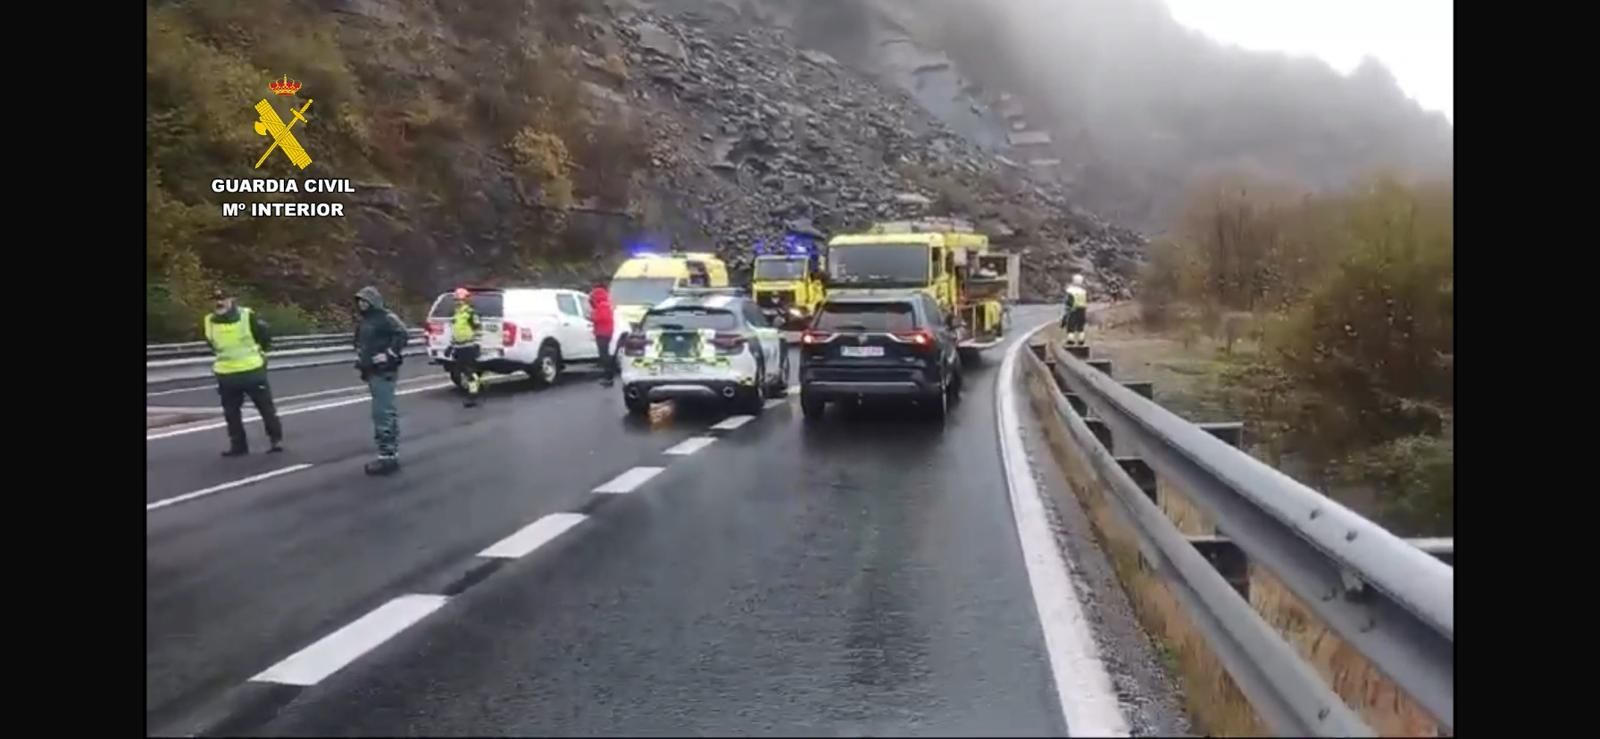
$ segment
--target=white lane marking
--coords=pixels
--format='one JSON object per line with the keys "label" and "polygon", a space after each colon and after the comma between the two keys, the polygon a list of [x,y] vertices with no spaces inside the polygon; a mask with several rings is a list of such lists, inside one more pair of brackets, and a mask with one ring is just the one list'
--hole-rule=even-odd
{"label": "white lane marking", "polygon": [[449,598],[441,595],[410,594],[395,598],[351,623],[294,654],[252,678],[251,682],[264,682],[303,686],[314,685],[444,605]]}
{"label": "white lane marking", "polygon": [[633,468],[604,484],[594,489],[592,493],[620,494],[628,493],[663,471],[664,467],[654,467],[642,466]]}
{"label": "white lane marking", "polygon": [[[351,405],[370,401],[370,395],[344,399],[320,404],[279,410],[277,414],[281,417]],[[225,422],[217,421],[154,434],[147,434],[146,440],[150,441],[225,427]],[[402,396],[453,386],[449,381],[441,383],[396,391],[396,396]],[[257,414],[243,416],[243,422],[247,423],[259,421],[261,417]]]}
{"label": "white lane marking", "polygon": [[216,386],[213,384],[205,384],[196,386],[151,392],[147,392],[147,397],[151,397],[204,390],[211,390],[215,391]]}
{"label": "white lane marking", "polygon": [[767,400],[765,404],[765,409],[771,409],[782,405],[788,402],[788,397],[783,398],[778,398]]}
{"label": "white lane marking", "polygon": [[1110,678],[1098,654],[1097,646],[1068,572],[1065,553],[1058,547],[1048,525],[1045,509],[1025,454],[1017,414],[1015,393],[1017,357],[1037,328],[1022,335],[1007,352],[996,382],[997,428],[1009,496],[1029,582],[1042,628],[1059,701],[1069,734],[1076,736],[1130,736],[1130,730],[1120,710]]}
{"label": "white lane marking", "polygon": [[722,421],[709,427],[714,430],[734,430],[755,419],[753,415],[735,415],[728,417]]}
{"label": "white lane marking", "polygon": [[309,463],[302,463],[245,478],[147,504],[147,512],[179,503],[279,476],[303,470],[314,466]]}
{"label": "white lane marking", "polygon": [[587,518],[584,514],[564,512],[546,515],[479,553],[478,557],[517,559],[552,541]]}
{"label": "white lane marking", "polygon": [[664,451],[662,454],[678,456],[688,456],[711,444],[716,441],[715,437],[692,437]]}
{"label": "white lane marking", "polygon": [[[367,389],[365,385],[331,389],[289,396],[275,397],[275,402],[282,402]],[[165,395],[208,390],[214,393],[216,389],[215,383],[196,386],[152,392],[147,393],[147,397],[153,397]],[[424,381],[438,379],[434,376],[425,375],[411,377],[399,380],[397,384],[404,385]]]}

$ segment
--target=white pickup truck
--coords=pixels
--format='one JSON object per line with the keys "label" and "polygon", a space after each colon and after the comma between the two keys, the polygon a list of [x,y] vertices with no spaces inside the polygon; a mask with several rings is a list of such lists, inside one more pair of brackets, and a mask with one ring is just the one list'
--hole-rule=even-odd
{"label": "white pickup truck", "polygon": [[[481,370],[503,374],[527,372],[536,385],[553,384],[569,364],[598,362],[587,295],[574,290],[537,288],[468,288],[472,293],[470,300],[481,321],[479,366]],[[458,387],[464,383],[448,357],[451,318],[457,304],[453,292],[445,292],[435,300],[426,323],[427,351],[431,363],[443,366]]]}

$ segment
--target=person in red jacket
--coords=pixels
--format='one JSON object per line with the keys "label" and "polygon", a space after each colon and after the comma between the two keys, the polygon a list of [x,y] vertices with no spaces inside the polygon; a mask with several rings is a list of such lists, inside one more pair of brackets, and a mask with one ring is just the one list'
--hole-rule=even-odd
{"label": "person in red jacket", "polygon": [[614,326],[613,309],[608,290],[603,283],[595,282],[589,297],[589,301],[593,326],[600,364],[603,373],[601,384],[608,387],[613,384],[615,372],[614,359],[610,352],[610,347]]}

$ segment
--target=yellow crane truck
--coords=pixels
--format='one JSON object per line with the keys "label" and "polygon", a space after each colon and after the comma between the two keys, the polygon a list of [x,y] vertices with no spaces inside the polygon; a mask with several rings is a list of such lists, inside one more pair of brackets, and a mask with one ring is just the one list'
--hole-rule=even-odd
{"label": "yellow crane truck", "polygon": [[956,333],[963,359],[973,358],[978,352],[1003,343],[1009,318],[1009,303],[1018,297],[1020,273],[1019,256],[991,250],[988,237],[975,231],[969,222],[948,218],[932,218],[919,220],[875,223],[863,233],[837,235],[827,243],[826,291],[829,296],[845,291],[910,288],[925,291],[936,299]]}

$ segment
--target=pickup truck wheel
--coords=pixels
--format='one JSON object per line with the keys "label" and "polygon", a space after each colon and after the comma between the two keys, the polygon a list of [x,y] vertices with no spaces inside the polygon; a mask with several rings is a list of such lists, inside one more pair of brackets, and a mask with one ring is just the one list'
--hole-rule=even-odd
{"label": "pickup truck wheel", "polygon": [[539,353],[528,373],[536,387],[546,387],[554,384],[561,374],[561,357],[559,347],[550,341],[541,346]]}

